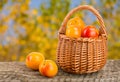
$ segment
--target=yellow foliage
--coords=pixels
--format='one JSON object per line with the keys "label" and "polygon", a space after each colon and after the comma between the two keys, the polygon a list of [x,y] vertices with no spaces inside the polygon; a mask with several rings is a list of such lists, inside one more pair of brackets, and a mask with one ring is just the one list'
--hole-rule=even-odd
{"label": "yellow foliage", "polygon": [[17,4],[15,4],[9,8],[8,9],[10,10],[10,14],[8,15],[9,17],[14,19],[17,15],[18,14],[20,14],[20,11],[21,5]]}
{"label": "yellow foliage", "polygon": [[23,3],[20,7],[20,11],[22,12],[26,12],[29,8],[29,6],[28,5],[24,3],[24,5]]}
{"label": "yellow foliage", "polygon": [[7,30],[8,26],[6,25],[1,25],[0,28],[0,33],[3,33]]}
{"label": "yellow foliage", "polygon": [[2,45],[0,45],[0,52],[2,49]]}
{"label": "yellow foliage", "polygon": [[25,61],[25,56],[20,56],[19,62],[20,61]]}
{"label": "yellow foliage", "polygon": [[25,45],[26,43],[26,41],[24,40],[20,40],[19,43],[19,45]]}
{"label": "yellow foliage", "polygon": [[38,34],[41,32],[40,27],[35,27],[36,29],[35,33]]}
{"label": "yellow foliage", "polygon": [[37,16],[37,22],[40,23],[42,22],[43,18],[41,16]]}
{"label": "yellow foliage", "polygon": [[25,0],[25,3],[29,4],[30,2],[30,0]]}
{"label": "yellow foliage", "polygon": [[37,9],[33,9],[32,12],[33,15],[37,15],[38,13]]}
{"label": "yellow foliage", "polygon": [[27,34],[31,34],[33,30],[35,27],[34,22],[31,21],[30,23],[25,23],[24,25],[24,29],[25,29]]}
{"label": "yellow foliage", "polygon": [[35,36],[33,33],[30,38],[31,41],[36,42],[40,42],[41,38],[39,36]]}
{"label": "yellow foliage", "polygon": [[3,21],[6,22],[10,21],[9,20],[9,18],[10,17],[7,16],[3,17]]}
{"label": "yellow foliage", "polygon": [[16,60],[16,55],[15,54],[11,55],[12,57],[11,58],[12,60]]}
{"label": "yellow foliage", "polygon": [[35,31],[31,33],[30,40],[34,42],[39,43],[41,40],[40,34],[41,32],[39,27],[35,27]]}
{"label": "yellow foliage", "polygon": [[[70,7],[70,3],[66,2],[66,0],[63,0],[64,4],[60,4],[61,0],[55,0],[57,1],[50,0],[50,2],[48,8],[47,8],[46,4],[44,4],[40,5],[39,9],[31,9],[29,4],[31,0],[13,0],[12,5],[7,5],[7,10],[5,5],[2,10],[4,10],[4,9],[10,12],[7,16],[3,17],[0,19],[0,23],[3,23],[1,24],[0,25],[0,33],[4,33],[6,32],[9,25],[6,25],[12,20],[13,22],[13,26],[11,25],[13,28],[12,31],[14,31],[15,35],[12,36],[12,37],[8,35],[8,36],[3,38],[2,40],[8,42],[4,47],[1,45],[0,46],[0,52],[1,56],[3,56],[7,59],[8,54],[10,54],[11,59],[14,60],[18,57],[16,56],[19,55],[20,57],[20,61],[24,61],[24,59],[27,53],[34,51],[37,51],[43,53],[47,59],[51,59],[55,60],[56,56],[55,57],[56,53],[57,43],[58,41],[56,36],[60,26],[65,16],[68,12]],[[116,45],[113,43],[116,43],[114,39],[115,38],[118,42],[119,40],[119,34],[114,34],[117,33],[118,30],[119,31],[119,27],[118,26],[120,26],[119,19],[120,21],[119,17],[115,16],[116,23],[115,22],[114,20],[113,24],[110,26],[115,28],[117,31],[115,31],[113,28],[113,32],[110,32],[107,39],[111,41],[108,41],[111,47],[107,49],[110,49],[109,53],[114,54],[109,56],[112,58],[116,55],[113,55],[119,52],[119,46],[117,43]],[[105,13],[107,17],[107,14],[109,18],[105,18],[105,20],[108,21],[112,19],[108,19],[113,17],[111,16],[110,15],[110,11],[108,14],[105,12],[103,12],[103,14],[101,9],[101,13],[104,17],[104,13]],[[83,14],[79,12],[75,12],[77,13],[72,16],[76,16],[85,17],[84,14]],[[50,4],[55,4],[56,8],[52,5]],[[15,36],[15,37],[17,39],[11,38]],[[58,7],[57,4],[62,6],[60,6]],[[117,26],[116,22],[119,24]],[[88,20],[87,17],[86,20]],[[108,25],[107,22],[106,25]],[[105,5],[101,6],[102,7]],[[40,15],[38,14],[41,13]],[[15,49],[12,48],[14,47]],[[114,44],[114,48],[113,46]],[[113,37],[114,36],[116,37]],[[116,56],[117,58],[117,55]]]}
{"label": "yellow foliage", "polygon": [[44,25],[44,27],[49,27],[50,26],[49,23],[45,22]]}
{"label": "yellow foliage", "polygon": [[54,22],[59,22],[59,19],[54,16],[51,16],[51,20]]}

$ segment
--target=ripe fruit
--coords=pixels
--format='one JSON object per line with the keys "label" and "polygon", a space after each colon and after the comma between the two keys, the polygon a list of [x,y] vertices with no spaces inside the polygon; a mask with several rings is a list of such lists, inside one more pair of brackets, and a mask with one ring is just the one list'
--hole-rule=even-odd
{"label": "ripe fruit", "polygon": [[91,38],[89,37],[93,38],[97,38],[99,35],[99,33],[97,29],[96,28],[96,27],[89,25],[91,26],[86,26],[83,30],[81,36],[84,37]]}
{"label": "ripe fruit", "polygon": [[74,25],[79,27],[79,28],[83,29],[85,25],[83,21],[78,17],[73,17],[75,18],[70,19],[67,24],[67,28],[69,28],[72,24],[74,27]]}
{"label": "ripe fruit", "polygon": [[68,28],[66,28],[66,36],[73,38],[79,38],[81,35],[81,28],[80,30],[79,26],[74,26],[72,25]]}
{"label": "ripe fruit", "polygon": [[26,58],[26,65],[29,69],[30,68],[34,70],[38,70],[39,68],[39,64],[40,66],[43,61],[44,61],[44,57],[41,53],[35,52],[33,52],[29,54],[28,55]]}
{"label": "ripe fruit", "polygon": [[39,66],[39,71],[41,74],[41,75],[49,77],[53,77],[57,74],[58,70],[58,68],[55,62],[51,60],[46,60],[42,63],[43,64]]}

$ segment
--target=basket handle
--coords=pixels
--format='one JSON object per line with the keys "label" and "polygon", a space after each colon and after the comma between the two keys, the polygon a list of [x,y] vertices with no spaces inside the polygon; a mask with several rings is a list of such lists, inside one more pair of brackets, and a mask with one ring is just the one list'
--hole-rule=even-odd
{"label": "basket handle", "polygon": [[66,26],[69,19],[70,19],[71,15],[80,10],[88,10],[92,12],[97,18],[99,20],[100,26],[100,32],[106,36],[107,38],[107,32],[106,34],[105,26],[103,20],[103,19],[97,10],[91,6],[87,5],[81,5],[83,6],[79,6],[71,10],[64,19],[60,28],[58,32],[60,33],[58,34],[64,34],[66,30]]}

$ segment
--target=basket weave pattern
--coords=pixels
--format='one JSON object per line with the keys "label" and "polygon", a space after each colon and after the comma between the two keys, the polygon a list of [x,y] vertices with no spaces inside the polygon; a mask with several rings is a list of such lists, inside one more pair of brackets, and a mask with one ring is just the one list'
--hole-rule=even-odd
{"label": "basket weave pattern", "polygon": [[[105,26],[102,18],[98,12],[97,10],[92,7],[87,5],[82,5],[84,6],[79,6],[70,11],[65,18],[59,30],[59,39],[57,51],[57,62],[61,69],[62,69],[67,72],[78,74],[88,73],[95,72],[99,70],[104,66],[106,62],[107,52],[107,48],[106,44],[107,40],[107,35],[105,30]],[[98,18],[100,25],[99,34],[100,32],[99,38],[95,39],[89,38],[82,38],[82,37],[77,39],[73,39],[66,36],[65,33],[66,29],[66,25],[68,21],[69,20],[71,15],[80,10],[89,10]]]}

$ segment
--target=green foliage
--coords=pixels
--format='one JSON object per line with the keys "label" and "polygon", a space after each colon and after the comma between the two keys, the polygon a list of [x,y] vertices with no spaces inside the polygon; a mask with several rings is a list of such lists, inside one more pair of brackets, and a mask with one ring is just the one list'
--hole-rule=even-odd
{"label": "green foliage", "polygon": [[[5,0],[1,0],[0,5],[0,51],[1,58],[0,56],[0,61],[24,61],[27,54],[33,51],[35,51],[43,53],[45,55],[46,59],[50,59],[55,60],[56,56],[56,51],[58,39],[57,38],[57,34],[61,24],[64,18],[71,8],[72,0],[51,0],[43,1],[43,2],[38,9],[31,9],[29,3],[30,5],[30,0],[9,0],[11,1]],[[116,0],[86,0],[82,0],[80,3],[80,5],[87,4],[92,5],[100,11],[100,13],[104,19],[104,21],[106,25],[106,29],[108,33],[108,48],[109,52],[108,54],[108,58],[113,59],[119,59],[120,57],[119,53],[120,45],[120,22],[119,24],[120,18],[120,1]],[[89,14],[78,12],[74,15],[78,15],[86,20],[87,20],[87,22],[91,21],[88,15]],[[99,24],[94,19],[93,24]],[[7,15],[6,13],[3,13],[7,11]],[[11,31],[12,33],[12,34],[10,33]]]}

